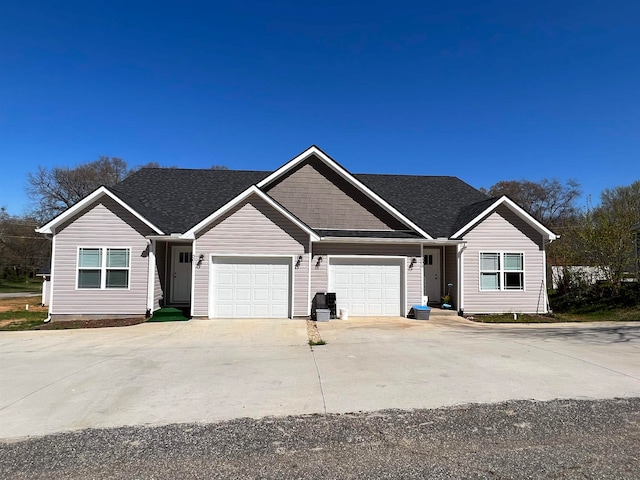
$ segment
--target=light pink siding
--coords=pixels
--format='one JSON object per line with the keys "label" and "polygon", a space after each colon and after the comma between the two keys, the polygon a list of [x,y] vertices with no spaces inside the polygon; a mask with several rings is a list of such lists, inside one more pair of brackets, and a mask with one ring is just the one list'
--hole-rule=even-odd
{"label": "light pink siding", "polygon": [[[328,282],[328,256],[335,255],[347,255],[396,256],[407,257],[406,264],[406,291],[407,302],[405,306],[405,314],[409,312],[411,305],[421,305],[422,295],[422,284],[423,266],[420,256],[421,251],[420,245],[410,244],[399,244],[361,243],[357,244],[337,243],[322,243],[313,243],[312,248],[313,256],[311,272],[311,297],[317,292],[323,292],[327,290]],[[317,260],[321,255],[324,259],[316,269]],[[417,258],[414,267],[409,268],[412,258]]]}
{"label": "light pink siding", "polygon": [[289,255],[294,257],[294,265],[298,255],[303,257],[300,266],[292,271],[294,282],[293,291],[294,303],[293,316],[304,316],[308,314],[308,248],[309,238],[307,234],[259,197],[253,195],[247,201],[216,221],[211,227],[199,234],[196,240],[196,257],[203,254],[207,261],[199,268],[195,269],[193,316],[208,316],[210,255],[222,254],[231,255]]}
{"label": "light pink siding", "polygon": [[155,255],[156,259],[156,264],[154,270],[154,296],[153,307],[154,311],[160,308],[160,302],[165,299],[165,290],[163,287],[165,283],[165,259],[167,244],[166,242],[156,242],[156,251]]}
{"label": "light pink siding", "polygon": [[[463,255],[464,273],[464,313],[500,313],[504,312],[525,313],[545,312],[544,278],[545,268],[542,235],[513,213],[507,207],[501,206],[463,237],[468,243]],[[480,291],[479,258],[480,252],[505,252],[524,253],[524,273],[525,291]]]}
{"label": "light pink siding", "polygon": [[[144,315],[146,311],[148,274],[147,242],[145,236],[153,233],[149,228],[109,197],[103,197],[97,202],[77,215],[57,230],[54,254],[55,258],[52,282],[52,315],[84,315],[129,315]],[[126,290],[120,289],[76,289],[76,278],[78,247],[130,247],[131,251],[130,288]]]}
{"label": "light pink siding", "polygon": [[448,292],[448,284],[452,284],[450,291],[451,296],[454,303],[454,308],[459,308],[456,301],[458,289],[457,280],[457,271],[456,250],[456,246],[446,246],[444,249],[444,265],[445,279],[442,292],[443,292],[443,296]]}
{"label": "light pink siding", "polygon": [[314,157],[269,188],[268,194],[309,226],[322,229],[382,230],[405,229],[405,227],[379,206],[319,160]]}

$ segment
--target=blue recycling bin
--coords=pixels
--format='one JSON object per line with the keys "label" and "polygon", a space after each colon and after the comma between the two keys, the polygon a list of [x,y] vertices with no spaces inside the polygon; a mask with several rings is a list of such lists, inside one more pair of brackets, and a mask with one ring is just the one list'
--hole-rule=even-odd
{"label": "blue recycling bin", "polygon": [[414,306],[412,307],[414,314],[414,318],[418,320],[429,320],[431,307],[427,306],[417,305],[419,306]]}

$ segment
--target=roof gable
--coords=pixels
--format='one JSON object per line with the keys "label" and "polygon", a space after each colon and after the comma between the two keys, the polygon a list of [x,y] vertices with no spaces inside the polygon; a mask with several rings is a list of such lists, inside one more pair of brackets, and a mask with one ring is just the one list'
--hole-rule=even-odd
{"label": "roof gable", "polygon": [[36,229],[36,232],[46,234],[53,234],[58,226],[62,224],[84,209],[100,199],[103,195],[109,197],[158,234],[163,234],[162,230],[156,226],[138,212],[127,202],[120,198],[106,187],[102,186],[69,208],[40,228]]}
{"label": "roof gable", "polygon": [[182,236],[184,238],[194,239],[197,233],[206,228],[216,220],[253,195],[257,196],[260,198],[299,228],[308,234],[314,240],[318,240],[319,236],[310,228],[281,206],[266,194],[253,185],[230,201],[185,232]]}
{"label": "roof gable", "polygon": [[311,155],[263,189],[273,198],[299,218],[314,229],[359,230],[378,230],[382,231],[397,230],[406,231],[410,228],[365,194],[315,156]]}
{"label": "roof gable", "polygon": [[383,198],[364,184],[315,145],[310,147],[265,178],[257,184],[258,188],[266,190],[276,181],[296,168],[302,163],[309,160],[313,156],[319,160],[367,197],[387,211],[392,216],[408,227],[414,230],[426,238],[432,238],[429,234],[402,213],[391,205]]}
{"label": "roof gable", "polygon": [[[559,237],[548,229],[541,223],[505,195],[499,198],[493,198],[479,203],[475,205],[471,205],[466,208],[458,222],[460,226],[456,232],[451,235],[452,238],[459,238],[493,212],[500,206],[505,206],[532,227],[541,233],[551,242]],[[475,216],[472,215],[477,212]]]}

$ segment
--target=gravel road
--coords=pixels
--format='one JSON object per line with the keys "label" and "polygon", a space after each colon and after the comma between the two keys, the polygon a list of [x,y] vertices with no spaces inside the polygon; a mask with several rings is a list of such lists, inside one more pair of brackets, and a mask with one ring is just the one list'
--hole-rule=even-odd
{"label": "gravel road", "polygon": [[84,478],[141,478],[148,479],[181,478],[358,478],[640,478],[640,398],[595,401],[561,400],[546,402],[520,401],[429,410],[401,411],[393,410],[371,413],[236,420],[208,425],[195,424],[89,430],[0,443],[0,475],[4,478]]}

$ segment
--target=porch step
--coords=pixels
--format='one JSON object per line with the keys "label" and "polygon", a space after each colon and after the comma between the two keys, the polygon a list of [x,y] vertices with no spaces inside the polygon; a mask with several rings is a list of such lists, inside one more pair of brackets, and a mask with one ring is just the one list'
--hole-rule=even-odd
{"label": "porch step", "polygon": [[157,322],[180,321],[185,321],[190,320],[184,314],[182,310],[175,308],[166,307],[160,309],[155,312],[152,317],[147,320],[149,322]]}
{"label": "porch step", "polygon": [[458,313],[456,309],[445,309],[437,307],[431,307],[431,314],[433,315],[446,316],[458,316]]}

